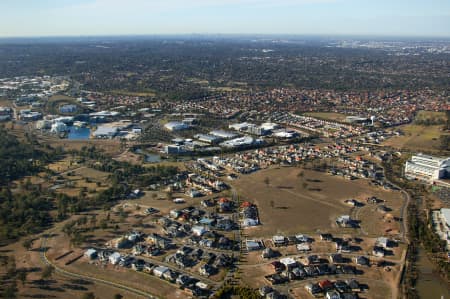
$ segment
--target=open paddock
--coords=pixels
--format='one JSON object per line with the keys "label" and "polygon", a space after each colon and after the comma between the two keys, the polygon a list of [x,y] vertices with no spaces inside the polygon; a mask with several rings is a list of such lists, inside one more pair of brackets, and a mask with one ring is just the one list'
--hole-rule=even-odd
{"label": "open paddock", "polygon": [[[356,229],[341,229],[334,224],[337,216],[344,215],[351,215],[353,208],[343,202],[347,199],[353,198],[364,203],[367,197],[375,196],[388,201],[393,210],[397,209],[402,203],[402,198],[399,192],[389,191],[370,185],[369,181],[360,179],[352,181],[320,172],[288,167],[280,167],[263,170],[249,175],[244,175],[232,183],[242,200],[248,200],[256,204],[258,208],[261,225],[246,229],[245,233],[250,237],[269,237],[276,234],[289,234],[326,232],[339,233],[357,233]],[[366,219],[361,218],[362,226],[379,227],[380,221],[376,217],[365,224]],[[303,177],[297,176],[300,171],[305,172]],[[373,232],[383,235],[383,229]]]}
{"label": "open paddock", "polygon": [[345,122],[346,120],[347,115],[341,113],[327,112],[307,112],[309,113],[305,113],[305,116],[315,117],[315,118],[332,121]]}
{"label": "open paddock", "polygon": [[382,144],[385,146],[391,146],[395,148],[413,151],[420,151],[435,152],[439,151],[440,143],[439,138],[441,135],[448,134],[443,131],[442,126],[437,125],[427,126],[412,124],[400,126],[397,128],[402,131],[404,134],[400,136],[396,136],[389,139]]}

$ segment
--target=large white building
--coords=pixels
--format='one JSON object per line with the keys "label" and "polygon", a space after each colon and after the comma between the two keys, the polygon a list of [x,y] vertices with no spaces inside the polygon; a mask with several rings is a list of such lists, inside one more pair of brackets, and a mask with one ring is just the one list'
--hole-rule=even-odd
{"label": "large white building", "polygon": [[406,162],[405,169],[405,177],[419,179],[431,182],[445,177],[450,171],[450,158],[440,158],[427,155],[419,154],[417,155],[413,155],[411,159]]}
{"label": "large white building", "polygon": [[168,130],[171,131],[177,131],[189,129],[189,125],[186,124],[182,122],[174,121],[172,121],[167,123],[163,126]]}
{"label": "large white building", "polygon": [[432,216],[433,218],[434,226],[437,233],[441,239],[447,242],[447,250],[449,250],[450,252],[450,209],[446,208],[442,208],[442,209],[435,211],[434,210]]}

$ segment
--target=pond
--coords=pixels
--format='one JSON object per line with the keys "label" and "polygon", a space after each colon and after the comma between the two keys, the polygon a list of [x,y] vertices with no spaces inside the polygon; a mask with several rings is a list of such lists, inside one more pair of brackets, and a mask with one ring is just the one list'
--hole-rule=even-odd
{"label": "pond", "polygon": [[71,127],[67,128],[69,129],[69,134],[68,132],[67,138],[70,140],[86,140],[90,138],[90,128],[86,127],[69,126]]}

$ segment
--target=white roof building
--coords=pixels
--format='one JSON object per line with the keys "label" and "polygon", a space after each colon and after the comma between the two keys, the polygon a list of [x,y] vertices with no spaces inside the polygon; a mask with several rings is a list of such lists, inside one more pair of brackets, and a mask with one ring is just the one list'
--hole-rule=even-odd
{"label": "white roof building", "polygon": [[411,159],[406,162],[405,169],[405,176],[413,178],[420,179],[431,182],[445,177],[450,171],[450,158],[442,158],[421,154],[413,155]]}
{"label": "white roof building", "polygon": [[265,130],[270,131],[277,129],[280,127],[279,125],[275,123],[268,122],[266,123],[262,123],[260,127]]}
{"label": "white roof building", "polygon": [[164,266],[159,266],[155,268],[154,267],[153,274],[158,277],[162,277],[165,273],[169,271],[169,268]]}
{"label": "white roof building", "polygon": [[253,137],[247,136],[243,136],[245,137],[242,137],[226,141],[221,143],[220,145],[224,147],[230,148],[237,147],[248,146],[252,145],[255,141]]}
{"label": "white roof building", "polygon": [[291,266],[295,266],[297,263],[293,258],[287,257],[288,258],[284,258],[280,259],[280,263],[284,265],[288,268]]}
{"label": "white roof building", "polygon": [[116,265],[118,263],[119,263],[121,257],[120,253],[116,252],[115,252],[111,254],[108,259],[111,264]]}
{"label": "white roof building", "polygon": [[450,228],[450,209],[448,208],[442,208],[441,211],[442,218],[445,222],[445,224],[449,230]]}
{"label": "white roof building", "polygon": [[185,123],[176,121],[172,121],[167,123],[163,126],[168,130],[171,131],[175,131],[184,130],[189,128],[189,125]]}
{"label": "white roof building", "polygon": [[229,127],[231,129],[233,129],[237,131],[245,131],[247,130],[249,126],[253,126],[253,124],[250,124],[246,122],[242,123],[230,124]]}
{"label": "white roof building", "polygon": [[193,226],[192,229],[193,234],[199,236],[201,236],[208,231],[207,230],[205,227],[201,226]]}
{"label": "white roof building", "polygon": [[65,123],[61,122],[56,122],[52,124],[50,131],[53,133],[61,133],[67,131],[67,125]]}
{"label": "white roof building", "polygon": [[103,126],[99,126],[95,132],[93,132],[93,136],[96,138],[113,138],[118,132],[118,128],[116,127]]}
{"label": "white roof building", "polygon": [[236,137],[237,135],[237,134],[230,132],[222,130],[214,130],[208,133],[211,135],[212,135],[225,139],[231,139]]}

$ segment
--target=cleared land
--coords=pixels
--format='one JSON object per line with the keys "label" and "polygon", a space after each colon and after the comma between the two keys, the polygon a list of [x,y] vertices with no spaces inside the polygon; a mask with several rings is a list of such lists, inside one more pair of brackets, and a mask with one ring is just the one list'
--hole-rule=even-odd
{"label": "cleared land", "polygon": [[415,119],[415,121],[424,121],[428,120],[433,121],[445,123],[446,121],[446,116],[445,112],[429,111],[419,111]]}
{"label": "cleared land", "polygon": [[156,96],[156,92],[154,90],[146,89],[145,91],[141,92],[133,92],[125,90],[113,90],[109,93],[116,95],[127,96],[148,97],[152,97]]}
{"label": "cleared land", "polygon": [[429,126],[418,125],[412,124],[401,126],[397,128],[404,132],[404,135],[394,137],[390,139],[383,143],[384,146],[393,146],[391,147],[402,149],[414,151],[427,151],[434,152],[439,151],[439,146],[440,144],[439,137],[444,134],[448,134],[443,131],[441,126],[437,125]]}
{"label": "cleared land", "polygon": [[[402,204],[401,193],[392,191],[387,191],[375,186],[371,186],[367,180],[359,180],[351,181],[320,172],[304,170],[297,168],[272,168],[241,177],[233,183],[242,200],[248,200],[255,203],[258,207],[260,219],[262,225],[245,230],[250,237],[265,237],[280,233],[287,234],[324,232],[347,232],[335,225],[336,216],[345,215],[353,215],[354,218],[362,220],[361,231],[371,235],[383,235],[387,229],[394,232],[398,230],[398,223],[391,219],[384,220],[385,215],[380,213],[373,213],[374,206],[366,205],[358,216],[355,209],[344,203],[344,200],[353,198],[365,203],[366,197],[375,196],[386,201],[386,205],[391,208],[393,216],[398,216],[396,211]],[[298,177],[298,173],[304,171],[304,178]],[[264,181],[269,177],[269,185]],[[349,234],[355,230],[347,229]]]}
{"label": "cleared land", "polygon": [[327,112],[309,112],[304,114],[307,116],[314,117],[321,119],[329,120],[334,121],[345,122],[346,120],[347,115],[339,113]]}
{"label": "cleared land", "polygon": [[[445,112],[427,111],[419,111],[413,123],[407,125],[399,126],[398,129],[404,133],[404,135],[391,138],[382,144],[384,145],[406,150],[415,151],[420,151],[435,152],[442,151],[439,137],[442,135],[449,135],[449,132],[444,132],[443,125],[446,121],[446,116]],[[423,125],[427,122],[435,125]]]}
{"label": "cleared land", "polygon": [[101,139],[79,140],[74,140],[62,139],[44,135],[38,137],[42,140],[42,143],[48,144],[55,148],[59,146],[63,147],[66,150],[80,150],[84,147],[94,146],[100,150],[98,151],[103,151],[107,154],[114,156],[119,155],[123,150],[120,145],[120,141],[112,139]]}

